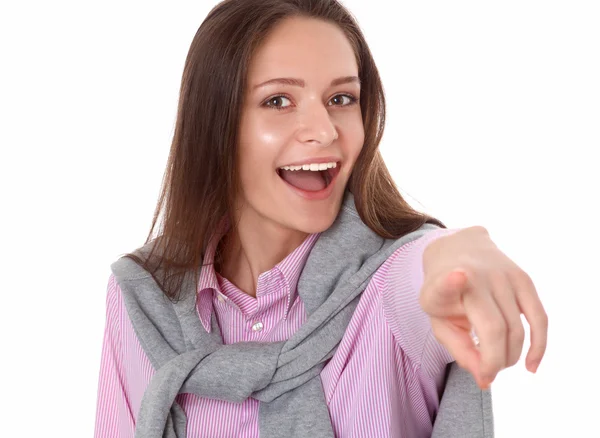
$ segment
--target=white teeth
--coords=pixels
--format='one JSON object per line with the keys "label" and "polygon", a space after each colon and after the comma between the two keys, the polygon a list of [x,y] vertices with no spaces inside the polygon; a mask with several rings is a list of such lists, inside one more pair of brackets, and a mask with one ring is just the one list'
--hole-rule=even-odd
{"label": "white teeth", "polygon": [[328,163],[312,163],[294,166],[284,166],[279,169],[295,171],[296,170],[302,170],[319,171],[337,167],[337,162],[330,162]]}

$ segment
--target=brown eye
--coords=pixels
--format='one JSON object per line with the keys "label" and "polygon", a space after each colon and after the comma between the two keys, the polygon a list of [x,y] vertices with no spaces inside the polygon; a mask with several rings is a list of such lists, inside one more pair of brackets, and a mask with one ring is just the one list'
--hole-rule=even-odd
{"label": "brown eye", "polygon": [[276,104],[272,105],[268,103],[282,101],[282,99],[286,99],[289,100],[287,97],[280,95],[277,96],[274,96],[268,100],[265,104],[268,108],[269,107],[273,108],[277,110],[282,110],[286,108],[288,106],[284,107]]}
{"label": "brown eye", "polygon": [[[341,107],[349,106],[357,102],[357,100],[354,96],[347,94],[338,94],[331,99],[331,101],[337,100],[338,102],[342,102],[342,104],[337,104],[332,106],[343,106]],[[349,101],[348,103],[344,104],[343,105],[343,99],[344,97],[348,99]]]}

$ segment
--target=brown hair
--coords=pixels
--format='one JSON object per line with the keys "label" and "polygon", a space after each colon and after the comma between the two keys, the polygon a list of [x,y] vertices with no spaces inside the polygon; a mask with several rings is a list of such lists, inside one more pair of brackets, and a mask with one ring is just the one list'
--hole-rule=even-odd
{"label": "brown hair", "polygon": [[[381,237],[398,238],[417,229],[427,222],[446,228],[439,220],[414,210],[401,196],[384,163],[378,148],[385,126],[385,97],[379,74],[362,32],[350,12],[336,0],[224,0],[211,10],[197,31],[186,58],[182,77],[175,129],[161,190],[146,245],[153,241],[151,251],[146,258],[132,253],[125,254],[151,273],[165,294],[176,300],[186,271],[195,270],[197,274],[211,236],[223,216],[231,219],[234,197],[238,191],[237,158],[238,129],[246,86],[246,73],[253,54],[272,28],[284,18],[305,17],[325,20],[338,25],[346,35],[355,52],[361,83],[360,102],[364,125],[365,141],[348,183],[348,189],[353,193],[357,210],[364,223]],[[156,239],[152,238],[159,215],[163,213],[162,227]],[[159,268],[165,275],[158,279]]]}

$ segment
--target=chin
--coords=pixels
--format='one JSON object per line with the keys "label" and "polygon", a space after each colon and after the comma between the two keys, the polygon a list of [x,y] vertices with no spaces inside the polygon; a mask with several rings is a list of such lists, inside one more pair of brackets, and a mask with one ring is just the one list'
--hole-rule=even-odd
{"label": "chin", "polygon": [[293,228],[310,234],[323,232],[330,228],[335,221],[340,211],[343,199],[343,192],[334,194],[331,199],[322,203],[318,206],[312,206],[303,211],[304,214],[300,213],[290,217],[288,223],[292,224]]}
{"label": "chin", "polygon": [[292,218],[288,221],[293,229],[309,234],[320,233],[329,229],[334,222],[337,216],[337,212],[334,214],[327,214],[311,215],[304,217],[297,217]]}

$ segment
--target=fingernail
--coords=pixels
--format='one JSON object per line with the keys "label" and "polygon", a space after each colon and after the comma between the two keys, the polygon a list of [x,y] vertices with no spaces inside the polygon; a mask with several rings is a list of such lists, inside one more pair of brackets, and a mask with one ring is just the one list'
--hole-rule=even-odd
{"label": "fingernail", "polygon": [[528,366],[528,368],[530,372],[535,374],[539,366],[540,362],[531,362]]}
{"label": "fingernail", "polygon": [[494,379],[490,376],[486,376],[481,376],[480,385],[481,389],[489,389],[490,386],[493,380]]}
{"label": "fingernail", "polygon": [[482,375],[481,378],[482,382],[487,383],[491,383],[493,380],[495,376],[491,375],[487,374],[489,375]]}

